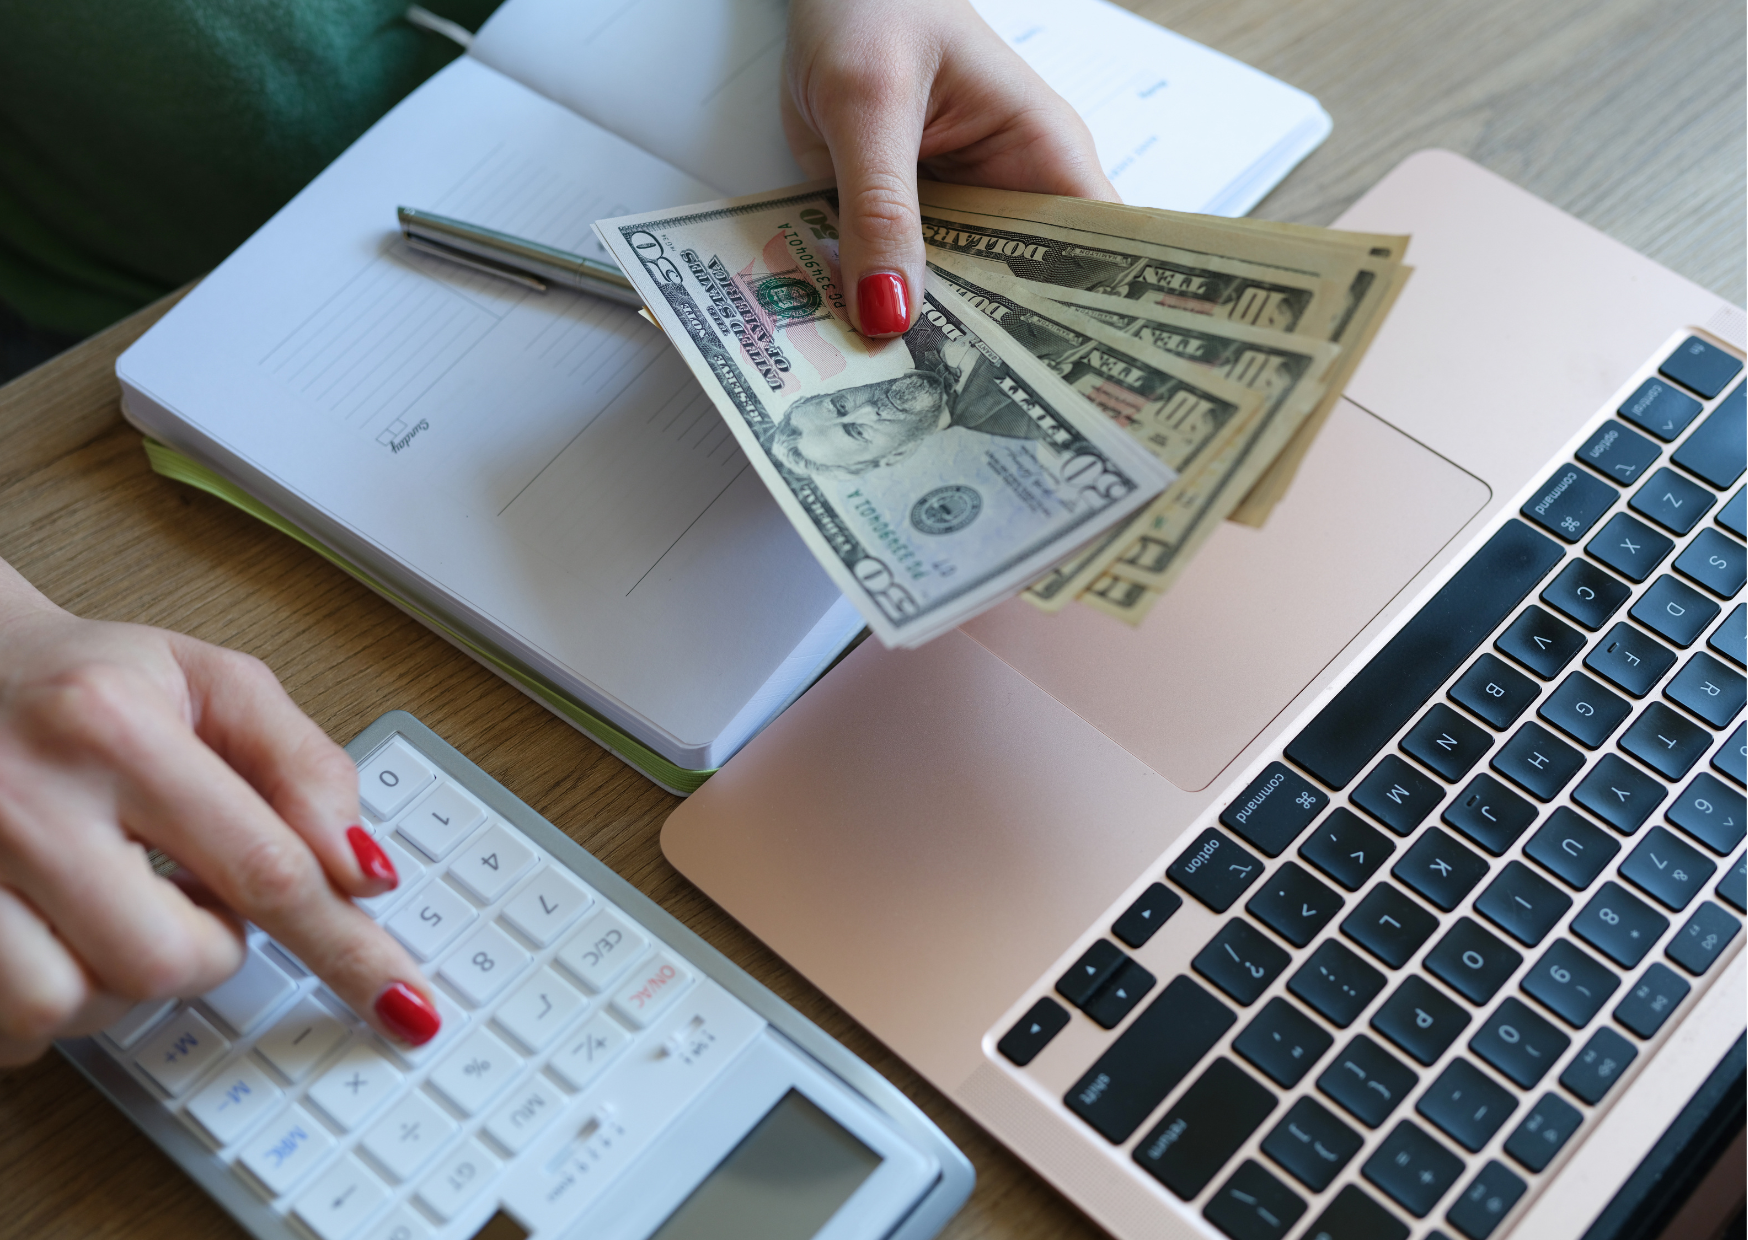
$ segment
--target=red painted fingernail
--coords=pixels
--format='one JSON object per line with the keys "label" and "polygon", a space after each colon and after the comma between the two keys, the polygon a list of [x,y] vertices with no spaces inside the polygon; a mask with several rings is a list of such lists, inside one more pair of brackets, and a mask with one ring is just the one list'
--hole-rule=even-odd
{"label": "red painted fingernail", "polygon": [[441,1026],[441,1017],[431,1004],[406,984],[396,981],[384,990],[374,1004],[377,1016],[392,1034],[413,1046],[423,1045],[436,1036]]}
{"label": "red painted fingernail", "polygon": [[347,828],[346,837],[351,846],[360,867],[366,879],[388,883],[390,891],[398,885],[398,875],[391,860],[372,836],[360,826],[355,825]]}
{"label": "red painted fingernail", "polygon": [[901,276],[890,272],[878,272],[863,276],[856,291],[862,333],[869,336],[888,336],[902,333],[909,327],[910,311],[905,282]]}

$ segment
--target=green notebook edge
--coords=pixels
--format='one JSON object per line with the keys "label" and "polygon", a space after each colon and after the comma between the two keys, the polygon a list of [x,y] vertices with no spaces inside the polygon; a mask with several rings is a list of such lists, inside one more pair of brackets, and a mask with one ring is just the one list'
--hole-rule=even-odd
{"label": "green notebook edge", "polygon": [[480,660],[653,782],[684,797],[697,790],[718,768],[695,770],[677,766],[513,658],[438,617],[329,548],[234,483],[169,446],[148,436],[142,441],[151,470],[164,478],[196,488],[238,509],[290,537]]}

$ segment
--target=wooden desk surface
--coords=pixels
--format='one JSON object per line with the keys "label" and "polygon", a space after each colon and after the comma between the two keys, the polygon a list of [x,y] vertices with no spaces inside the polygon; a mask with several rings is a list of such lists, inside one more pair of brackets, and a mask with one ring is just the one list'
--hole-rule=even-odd
{"label": "wooden desk surface", "polygon": [[[1099,1230],[679,876],[659,853],[658,828],[677,801],[312,554],[219,502],[150,474],[136,435],[119,418],[112,361],[162,310],[154,307],[0,390],[0,554],[61,604],[81,614],[164,625],[251,652],[268,661],[303,708],[342,742],[388,708],[409,708],[521,797],[906,1090],[974,1160],[980,1180],[971,1201],[944,1234],[955,1239],[1098,1236]],[[1132,5],[1154,19],[1314,93],[1336,120],[1333,135],[1260,208],[1262,216],[1325,224],[1410,151],[1437,145],[1465,154],[1740,305],[1744,296],[1743,7],[1709,0],[1462,0],[1402,5],[1395,0],[1154,0]],[[59,1058],[0,1078],[0,1237],[172,1236],[184,1240],[243,1233]]]}

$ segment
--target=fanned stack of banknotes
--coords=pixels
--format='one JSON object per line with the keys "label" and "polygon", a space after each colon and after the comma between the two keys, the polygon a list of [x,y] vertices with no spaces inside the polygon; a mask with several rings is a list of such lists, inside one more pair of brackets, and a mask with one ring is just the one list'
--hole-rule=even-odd
{"label": "fanned stack of banknotes", "polygon": [[730,425],[739,445],[819,560],[888,646],[916,646],[1016,594],[1051,613],[1075,601],[1137,625],[1223,519],[1260,526],[1278,500],[1407,277],[1407,239],[924,182],[920,192],[930,271],[921,315],[904,337],[872,342],[850,329],[838,266],[837,193],[827,184],[598,222],[597,231]]}

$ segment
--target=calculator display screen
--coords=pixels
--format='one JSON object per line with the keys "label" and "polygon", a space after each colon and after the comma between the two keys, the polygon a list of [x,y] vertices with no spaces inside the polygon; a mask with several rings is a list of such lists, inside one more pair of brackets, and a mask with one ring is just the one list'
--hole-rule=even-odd
{"label": "calculator display screen", "polygon": [[775,1105],[673,1213],[651,1234],[650,1240],[809,1240],[879,1166],[881,1158],[801,1093],[792,1089]]}

